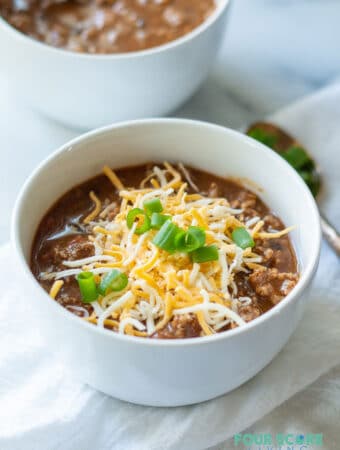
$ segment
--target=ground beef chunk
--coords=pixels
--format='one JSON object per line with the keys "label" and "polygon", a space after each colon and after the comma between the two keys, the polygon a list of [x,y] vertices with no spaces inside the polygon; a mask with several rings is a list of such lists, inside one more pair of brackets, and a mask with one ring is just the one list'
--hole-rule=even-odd
{"label": "ground beef chunk", "polygon": [[61,267],[63,261],[68,260],[76,260],[88,257],[94,255],[94,246],[88,239],[88,235],[79,234],[77,235],[72,235],[65,238],[56,239],[51,241],[47,241],[43,252],[41,255],[41,261],[48,263],[55,268]]}
{"label": "ground beef chunk", "polygon": [[295,271],[296,264],[294,255],[290,246],[289,237],[285,236],[275,239],[268,239],[266,240],[256,239],[256,247],[255,249],[256,253],[262,256],[262,264],[269,268],[275,268],[279,270],[279,272],[289,273]]}
{"label": "ground beef chunk", "polygon": [[262,214],[262,206],[258,200],[255,194],[249,191],[242,191],[238,196],[231,201],[231,207],[242,210],[242,212],[237,216],[240,221],[245,222],[250,219],[261,216]]}
{"label": "ground beef chunk", "polygon": [[162,329],[153,335],[151,336],[154,338],[170,339],[179,338],[187,338],[196,337],[200,336],[202,331],[197,319],[195,315],[189,314],[185,314],[181,315],[175,315],[173,319]]}
{"label": "ground beef chunk", "polygon": [[265,223],[264,229],[269,230],[267,231],[276,230],[280,230],[283,228],[281,220],[277,217],[272,214],[268,214],[263,219]]}
{"label": "ground beef chunk", "polygon": [[87,235],[77,235],[71,239],[65,247],[65,242],[61,242],[61,244],[54,247],[54,259],[61,260],[76,260],[91,256],[94,254],[94,247],[92,243],[88,239]]}
{"label": "ground beef chunk", "polygon": [[234,208],[240,208],[244,210],[250,209],[254,209],[256,207],[257,199],[256,195],[254,193],[245,190],[240,192],[237,199],[235,199],[231,202],[231,206]]}
{"label": "ground beef chunk", "polygon": [[263,263],[270,264],[275,258],[275,253],[273,249],[269,247],[270,248],[265,248],[263,249],[262,258]]}
{"label": "ground beef chunk", "polygon": [[298,280],[298,275],[293,273],[280,273],[276,268],[254,271],[249,277],[250,283],[257,295],[270,301],[274,305],[280,302],[292,289],[296,284]]}
{"label": "ground beef chunk", "polygon": [[81,317],[85,316],[84,315],[81,311],[77,309],[77,308],[81,308],[87,310],[90,314],[92,311],[92,307],[88,304],[83,303],[79,297],[75,296],[71,296],[67,293],[62,293],[60,294],[59,294],[56,301],[61,305],[65,307],[75,314]]}
{"label": "ground beef chunk", "polygon": [[240,306],[238,310],[238,312],[241,317],[244,321],[249,322],[255,319],[261,315],[261,312],[259,307],[251,304],[251,305]]}
{"label": "ground beef chunk", "polygon": [[110,211],[107,216],[107,220],[111,221],[114,220],[115,216],[119,213],[120,209],[121,208],[117,205],[111,210]]}
{"label": "ground beef chunk", "polygon": [[219,188],[217,184],[218,183],[212,182],[209,187],[207,195],[211,198],[215,198],[219,197],[220,193],[219,192]]}

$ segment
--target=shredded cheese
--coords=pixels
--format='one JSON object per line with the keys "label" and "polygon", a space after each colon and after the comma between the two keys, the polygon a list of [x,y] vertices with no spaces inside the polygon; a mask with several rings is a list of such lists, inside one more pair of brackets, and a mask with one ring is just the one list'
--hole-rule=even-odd
{"label": "shredded cheese", "polygon": [[201,311],[197,311],[196,314],[198,321],[202,329],[206,335],[210,335],[213,334],[213,331],[207,323],[206,323],[203,312]]}
{"label": "shredded cheese", "polygon": [[195,313],[199,311],[215,311],[223,313],[224,316],[229,318],[233,320],[237,325],[242,326],[245,324],[245,321],[237,314],[233,311],[227,307],[216,303],[209,302],[204,304],[199,304],[180,309],[177,309],[172,312],[175,314],[182,314]]}
{"label": "shredded cheese", "polygon": [[64,283],[64,281],[60,280],[58,280],[54,282],[50,290],[50,291],[49,295],[54,299],[55,299]]}
{"label": "shredded cheese", "polygon": [[274,232],[258,232],[256,236],[262,239],[268,239],[279,238],[287,234],[296,228],[295,227],[294,225],[283,230]]}
{"label": "shredded cheese", "polygon": [[124,186],[113,170],[109,167],[108,166],[104,166],[103,168],[103,172],[109,179],[119,192],[120,191],[124,189]]}
{"label": "shredded cheese", "polygon": [[98,326],[103,327],[104,325],[104,320],[107,318],[114,312],[123,306],[126,302],[132,298],[133,298],[133,294],[129,291],[113,303],[99,316],[98,321]]}
{"label": "shredded cheese", "polygon": [[81,267],[85,265],[100,261],[114,261],[114,259],[112,256],[100,255],[95,255],[97,256],[93,256],[74,261],[63,261],[63,265],[72,268]]}
{"label": "shredded cheese", "polygon": [[83,221],[86,225],[87,224],[93,221],[99,214],[102,208],[101,206],[101,202],[98,197],[97,197],[93,191],[91,191],[89,195],[90,199],[94,202],[95,206],[93,210]]}
{"label": "shredded cheese", "polygon": [[144,331],[146,328],[141,322],[137,320],[130,317],[128,317],[120,321],[119,328],[119,333],[124,334],[125,329],[127,325],[131,325],[135,328],[140,331]]}

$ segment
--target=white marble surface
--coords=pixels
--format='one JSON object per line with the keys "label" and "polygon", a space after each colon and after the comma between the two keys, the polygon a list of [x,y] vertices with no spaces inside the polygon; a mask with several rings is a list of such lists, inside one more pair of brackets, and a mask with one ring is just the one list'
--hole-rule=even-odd
{"label": "white marble surface", "polygon": [[[195,96],[174,115],[190,117],[211,121],[237,128],[254,119],[261,117],[326,84],[340,73],[339,43],[340,39],[340,28],[338,24],[340,16],[340,2],[336,0],[234,0],[232,11],[224,44],[210,77]],[[40,160],[65,141],[79,133],[79,131],[68,129],[35,114],[9,91],[5,81],[1,79],[1,62],[0,65],[0,130],[1,148],[0,185],[0,199],[2,210],[0,217],[0,236],[1,242],[8,240],[10,215],[17,192],[25,179]]]}

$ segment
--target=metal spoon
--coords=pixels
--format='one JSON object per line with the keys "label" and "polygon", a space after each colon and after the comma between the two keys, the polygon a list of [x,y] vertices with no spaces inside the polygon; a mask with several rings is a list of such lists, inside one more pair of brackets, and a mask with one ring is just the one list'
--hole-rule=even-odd
{"label": "metal spoon", "polygon": [[[276,125],[266,122],[258,122],[251,125],[246,132],[246,133],[274,150],[290,163],[301,176],[309,188],[316,199],[321,189],[322,181],[321,174],[318,166],[305,148],[295,139],[285,131]],[[324,236],[337,255],[340,256],[340,234],[336,229],[327,219],[320,210],[321,225],[322,231]]]}

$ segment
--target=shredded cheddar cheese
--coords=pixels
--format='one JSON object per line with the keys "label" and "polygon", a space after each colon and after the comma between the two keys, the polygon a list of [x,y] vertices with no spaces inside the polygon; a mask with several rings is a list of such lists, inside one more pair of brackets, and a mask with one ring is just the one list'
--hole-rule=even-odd
{"label": "shredded cheddar cheese", "polygon": [[104,166],[103,171],[104,173],[109,179],[116,188],[119,191],[124,189],[124,186],[117,176],[111,168],[107,166]]}
{"label": "shredded cheddar cheese", "polygon": [[64,283],[64,281],[60,280],[58,280],[54,282],[50,290],[49,296],[50,295],[54,300],[58,294]]}
{"label": "shredded cheddar cheese", "polygon": [[295,229],[294,225],[283,230],[274,232],[258,232],[256,236],[262,239],[272,239],[279,238],[287,234],[291,231]]}
{"label": "shredded cheddar cheese", "polygon": [[206,335],[210,335],[213,334],[213,331],[207,323],[206,323],[203,312],[201,311],[197,311],[196,314],[198,321],[202,329]]}
{"label": "shredded cheddar cheese", "polygon": [[87,224],[93,221],[99,214],[101,210],[101,202],[98,197],[97,197],[93,191],[91,191],[89,195],[89,196],[94,203],[95,205],[95,207],[91,213],[85,218],[83,222],[86,224]]}

